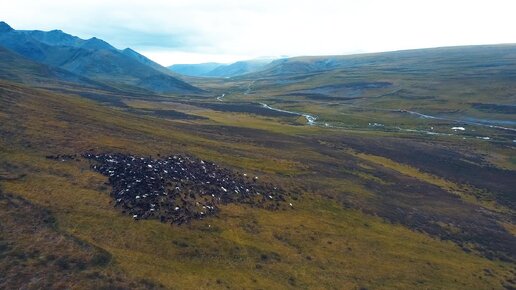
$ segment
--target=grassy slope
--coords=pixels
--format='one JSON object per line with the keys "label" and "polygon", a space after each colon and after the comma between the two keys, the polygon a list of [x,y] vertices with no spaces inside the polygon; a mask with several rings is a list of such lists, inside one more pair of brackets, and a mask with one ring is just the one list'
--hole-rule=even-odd
{"label": "grassy slope", "polygon": [[[513,264],[486,259],[474,253],[466,253],[455,243],[439,240],[353,209],[344,209],[339,203],[320,197],[341,190],[352,193],[361,198],[375,195],[359,179],[333,170],[326,177],[323,165],[334,166],[329,156],[282,132],[278,125],[275,133],[219,127],[206,121],[192,122],[162,120],[128,114],[118,110],[110,109],[77,97],[31,89],[2,81],[0,93],[1,146],[0,163],[2,172],[26,175],[0,181],[1,190],[26,198],[38,206],[48,208],[56,219],[61,230],[109,252],[114,259],[104,271],[121,270],[134,279],[146,278],[170,288],[311,288],[430,289],[485,289],[498,288],[512,277]],[[219,217],[180,227],[173,227],[154,221],[137,222],[113,209],[103,177],[90,171],[86,162],[58,162],[45,159],[45,154],[76,153],[91,148],[101,151],[124,151],[139,154],[189,153],[239,169],[254,172],[266,180],[272,180],[291,190],[302,194],[289,211],[273,212],[239,206],[226,206]],[[258,124],[245,119],[239,126],[265,128],[268,120],[259,118]],[[297,126],[284,125],[283,131],[293,134],[299,131]],[[214,120],[229,124],[234,122],[219,114]],[[376,178],[369,173],[360,171],[365,179]],[[375,166],[362,161],[364,167]]]}
{"label": "grassy slope", "polygon": [[28,289],[70,288],[70,286],[81,289],[105,289],[122,288],[145,289],[159,286],[148,280],[134,280],[118,270],[114,271],[108,267],[112,257],[108,252],[93,246],[59,229],[53,216],[45,209],[19,197],[0,193],[0,216],[2,220],[2,226],[0,230],[0,253],[1,257],[0,270],[2,274],[0,285],[3,289],[18,289],[22,284]]}

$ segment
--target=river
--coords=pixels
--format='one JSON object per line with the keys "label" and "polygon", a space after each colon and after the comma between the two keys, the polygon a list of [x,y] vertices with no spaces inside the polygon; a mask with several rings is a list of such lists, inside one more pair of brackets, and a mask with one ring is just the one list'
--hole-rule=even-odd
{"label": "river", "polygon": [[227,94],[223,93],[222,95],[216,98],[218,101],[222,101],[222,100],[225,96]]}
{"label": "river", "polygon": [[262,107],[272,110],[276,111],[290,114],[294,115],[303,116],[306,120],[308,125],[314,125],[318,124],[316,122],[317,118],[316,116],[305,113],[303,113],[292,111],[284,110],[272,107],[264,103],[259,103],[263,106]]}

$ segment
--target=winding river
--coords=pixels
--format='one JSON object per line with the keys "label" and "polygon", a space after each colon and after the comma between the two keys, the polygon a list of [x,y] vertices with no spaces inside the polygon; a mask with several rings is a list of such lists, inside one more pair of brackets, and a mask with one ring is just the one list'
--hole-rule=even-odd
{"label": "winding river", "polygon": [[217,97],[216,99],[219,101],[223,101],[222,100],[225,96],[227,94],[223,93],[222,95]]}
{"label": "winding river", "polygon": [[276,111],[290,114],[294,115],[303,116],[306,120],[308,125],[314,125],[318,124],[316,122],[317,118],[316,116],[305,113],[296,112],[292,111],[284,110],[272,107],[264,103],[260,103],[262,107],[272,110]]}
{"label": "winding river", "polygon": [[[398,110],[380,109],[378,110],[406,113],[418,118],[432,119],[452,122],[476,126],[480,126],[503,130],[514,132],[516,132],[516,128],[511,128],[498,125],[493,122],[495,121],[485,120],[477,120],[479,121],[455,119],[433,116],[413,111],[400,109]],[[306,113],[286,110],[273,107],[265,103],[258,103],[264,108],[275,111],[305,117],[308,126],[322,125],[329,128],[342,128],[328,123],[320,124],[317,120],[317,116]],[[398,127],[395,128],[401,131],[423,133],[431,135],[437,135],[452,136],[456,134],[434,132],[432,131],[409,129],[405,129]],[[251,81],[248,85],[247,89],[244,94],[248,95],[251,91],[255,81]],[[225,93],[215,99],[222,101],[226,94]],[[490,137],[476,137],[486,140],[490,140]],[[512,141],[516,143],[516,140]]]}
{"label": "winding river", "polygon": [[441,120],[459,123],[471,125],[481,126],[486,127],[504,130],[509,131],[516,132],[516,128],[510,128],[497,125],[489,124],[485,124],[490,122],[493,123],[493,121],[486,120],[482,120],[485,122],[467,120],[455,119],[446,118],[442,117],[438,117],[424,114],[418,112],[406,110],[398,110],[398,112],[405,112],[412,115],[422,118],[431,119]]}
{"label": "winding river", "polygon": [[[419,118],[432,119],[448,121],[457,123],[470,125],[477,126],[481,126],[509,131],[516,132],[516,129],[512,128],[505,127],[497,125],[492,125],[484,123],[467,120],[453,119],[439,117],[428,115],[413,111],[403,110],[389,110],[395,112],[404,112]],[[276,111],[304,117],[307,121],[307,124],[311,126],[317,125],[321,125],[321,123],[317,121],[317,117],[313,115],[305,113],[290,111],[272,107],[265,103],[260,103],[262,107],[272,110]],[[457,134],[429,131],[425,130],[407,129],[399,127],[394,127],[400,131],[419,133],[431,135],[449,136],[453,136]],[[342,128],[342,127],[331,125],[333,124],[323,123],[324,127],[333,128]],[[491,140],[491,137],[478,137],[478,136],[474,138],[485,140]],[[462,127],[452,127],[452,131],[455,128],[464,128]],[[516,143],[516,140],[513,140],[513,143]]]}

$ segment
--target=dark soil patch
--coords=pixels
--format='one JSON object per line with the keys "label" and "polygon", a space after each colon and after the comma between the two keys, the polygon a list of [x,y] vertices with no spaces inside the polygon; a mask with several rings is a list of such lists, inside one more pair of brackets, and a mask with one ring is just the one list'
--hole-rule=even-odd
{"label": "dark soil patch", "polygon": [[332,100],[339,99],[341,100],[362,98],[364,92],[368,90],[377,89],[383,89],[387,88],[392,87],[393,84],[389,82],[353,82],[351,83],[342,83],[322,86],[316,87],[300,90],[294,93],[300,94],[312,99],[327,100]]}
{"label": "dark soil patch", "polygon": [[201,116],[193,115],[173,110],[157,110],[137,109],[131,109],[130,111],[133,113],[139,114],[143,114],[153,116],[170,119],[192,120],[198,120],[209,119]]}
{"label": "dark soil patch", "polygon": [[283,112],[273,110],[265,108],[259,104],[249,103],[190,103],[193,105],[210,109],[217,111],[225,112],[246,113],[264,116],[273,117],[290,117],[294,116],[294,114]]}
{"label": "dark soil patch", "polygon": [[511,114],[516,114],[516,105],[509,105],[495,104],[475,103],[471,103],[472,107],[480,111],[490,113]]}
{"label": "dark soil patch", "polygon": [[[490,259],[498,258],[507,261],[516,261],[516,238],[498,223],[501,219],[512,218],[509,216],[503,217],[481,207],[462,201],[459,197],[436,186],[373,163],[366,162],[371,169],[367,169],[346,165],[347,169],[375,176],[388,183],[364,179],[355,179],[376,195],[363,199],[349,199],[345,193],[337,197],[344,205],[359,208],[365,212],[383,217],[389,221],[402,224],[412,229],[424,232],[457,243],[466,251],[475,251]],[[339,137],[337,143],[326,143],[329,148],[326,154],[346,161],[353,160],[353,157],[343,153],[338,154],[338,149],[351,147],[359,151],[381,156],[428,171],[433,170],[448,179],[467,180],[467,184],[475,183],[481,185],[489,186],[499,181],[508,192],[514,179],[490,173],[501,169],[484,166],[481,156],[461,154],[450,148],[443,148],[436,143],[429,147],[423,142],[382,138],[381,141],[374,138]],[[486,174],[490,180],[472,180],[464,170],[480,170],[481,174]],[[497,193],[494,195],[509,205],[509,201]],[[451,173],[452,169],[458,172]],[[512,171],[505,174],[514,174]]]}
{"label": "dark soil patch", "polygon": [[382,171],[394,183],[390,185],[368,182],[365,186],[377,194],[363,208],[366,212],[384,217],[393,222],[404,224],[410,228],[436,236],[444,240],[450,240],[456,243],[466,251],[474,250],[479,252],[484,256],[491,259],[498,258],[507,261],[516,261],[516,238],[504,229],[497,221],[497,216],[477,206],[465,203],[459,198],[435,186],[410,177],[400,175],[387,169],[377,168],[376,170]]}
{"label": "dark soil patch", "polygon": [[282,95],[284,96],[300,96],[308,99],[317,100],[323,100],[332,101],[341,100],[345,99],[345,100],[361,98],[363,97],[353,97],[355,98],[342,97],[327,95],[328,94],[316,93],[300,92],[298,93],[290,93]]}
{"label": "dark soil patch", "polygon": [[487,191],[487,197],[495,198],[499,202],[511,208],[516,208],[516,195],[514,190],[516,187],[516,172],[498,168],[486,163],[481,156],[464,153],[468,150],[452,147],[418,141],[401,140],[382,138],[383,139],[363,138],[343,138],[340,141],[356,150],[375,155],[383,156],[401,163],[407,164],[427,172],[461,184],[468,184]]}

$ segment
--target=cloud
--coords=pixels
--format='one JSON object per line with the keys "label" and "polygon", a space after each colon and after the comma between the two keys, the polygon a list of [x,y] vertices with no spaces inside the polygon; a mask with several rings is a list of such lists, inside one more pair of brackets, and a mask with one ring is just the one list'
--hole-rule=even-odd
{"label": "cloud", "polygon": [[186,62],[190,59],[209,61],[208,57],[220,59],[281,55],[342,54],[360,51],[367,52],[437,46],[509,42],[516,42],[516,35],[511,31],[516,25],[516,19],[511,15],[516,6],[512,0],[466,1],[423,0],[419,1],[401,0],[364,0],[360,1],[328,0],[307,1],[303,0],[249,0],[245,1],[223,0],[150,0],[145,1],[123,0],[78,0],[72,1],[0,0],[2,9],[0,17],[17,29],[60,29],[84,38],[95,36],[103,39],[120,48],[130,47],[143,52],[164,64],[171,62]]}

